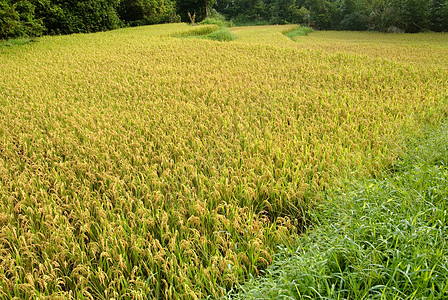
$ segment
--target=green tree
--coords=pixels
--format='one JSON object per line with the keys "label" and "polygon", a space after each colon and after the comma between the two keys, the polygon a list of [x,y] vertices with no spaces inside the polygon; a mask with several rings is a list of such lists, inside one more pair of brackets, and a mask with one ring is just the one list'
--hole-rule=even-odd
{"label": "green tree", "polygon": [[413,33],[428,29],[430,25],[429,16],[429,2],[425,0],[405,0],[403,4],[402,14],[401,16],[402,22],[404,26],[405,31]]}
{"label": "green tree", "polygon": [[143,25],[161,23],[170,21],[170,16],[175,13],[175,2],[170,0],[122,0],[118,8],[118,12],[120,17],[124,22],[129,24],[133,26],[136,25]]}
{"label": "green tree", "polygon": [[69,0],[53,0],[53,4],[61,8],[62,12],[60,22],[57,26],[59,33],[65,33],[63,34],[73,33],[92,32],[103,31],[113,29],[120,27],[121,23],[116,10],[120,0],[85,0],[81,1]]}
{"label": "green tree", "polygon": [[24,1],[0,1],[0,38],[5,39],[23,36],[41,36],[45,29],[42,20],[35,18],[35,7],[32,2],[26,0]]}
{"label": "green tree", "polygon": [[444,31],[448,31],[448,0],[431,0],[429,3],[429,26],[431,30],[439,32]]}
{"label": "green tree", "polygon": [[63,33],[60,29],[61,25],[64,24],[64,12],[62,8],[50,0],[31,0],[34,6],[35,6],[34,13],[36,19],[42,20],[43,24],[45,28],[44,34],[59,34]]}
{"label": "green tree", "polygon": [[306,0],[305,5],[310,12],[310,25],[318,29],[330,29],[330,21],[328,13],[327,2],[328,1],[322,0]]}
{"label": "green tree", "polygon": [[196,21],[200,22],[208,16],[210,15],[211,10],[214,6],[216,4],[216,0],[177,0],[177,11],[181,18],[185,22],[189,22],[190,20],[188,16],[189,12],[192,16],[194,13],[196,17]]}
{"label": "green tree", "polygon": [[1,1],[0,4],[0,39],[6,39],[20,35],[20,27],[19,14],[15,10],[9,3],[5,1]]}
{"label": "green tree", "polygon": [[369,12],[368,4],[361,0],[342,0],[340,8],[341,20],[339,23],[338,29],[347,30],[367,30],[369,26],[369,22],[368,18]]}

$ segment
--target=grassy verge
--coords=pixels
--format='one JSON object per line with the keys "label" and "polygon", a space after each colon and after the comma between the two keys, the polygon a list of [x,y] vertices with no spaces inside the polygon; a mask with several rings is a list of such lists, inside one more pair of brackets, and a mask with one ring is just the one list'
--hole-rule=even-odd
{"label": "grassy verge", "polygon": [[447,210],[448,188],[448,126],[444,125],[441,129],[430,134],[422,141],[412,143],[408,155],[401,160],[393,174],[388,174],[384,178],[355,183],[345,192],[333,193],[320,209],[319,226],[306,235],[294,249],[284,249],[276,258],[277,262],[268,269],[265,277],[251,281],[242,288],[242,293],[235,298],[246,299],[418,299],[446,299],[448,295],[448,250],[447,246],[448,222]]}

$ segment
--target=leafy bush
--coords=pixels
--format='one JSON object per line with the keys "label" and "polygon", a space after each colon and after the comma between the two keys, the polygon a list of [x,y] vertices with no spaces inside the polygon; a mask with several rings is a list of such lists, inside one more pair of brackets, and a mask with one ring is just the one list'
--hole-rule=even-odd
{"label": "leafy bush", "polygon": [[59,24],[60,33],[77,33],[102,31],[119,28],[121,26],[121,22],[115,10],[119,0],[90,0],[80,1],[68,0],[66,1],[59,0],[55,1],[63,10],[64,18],[61,24]]}
{"label": "leafy bush", "polygon": [[8,1],[0,1],[0,39],[5,39],[17,37],[38,36],[42,35],[45,29],[41,20],[35,19],[34,12],[35,7],[30,1],[19,1],[13,4]]}
{"label": "leafy bush", "polygon": [[344,17],[339,26],[339,29],[343,30],[362,31],[367,30],[368,28],[367,16],[359,12],[355,12],[350,14],[349,14]]}
{"label": "leafy bush", "polygon": [[132,26],[137,26],[153,24],[171,21],[175,18],[177,21],[177,16],[175,13],[175,1],[169,0],[124,0],[120,2],[118,9],[118,13],[121,19],[128,24]]}
{"label": "leafy bush", "polygon": [[10,6],[4,2],[0,2],[0,39],[6,39],[11,37],[20,35],[20,25],[19,16],[17,12]]}

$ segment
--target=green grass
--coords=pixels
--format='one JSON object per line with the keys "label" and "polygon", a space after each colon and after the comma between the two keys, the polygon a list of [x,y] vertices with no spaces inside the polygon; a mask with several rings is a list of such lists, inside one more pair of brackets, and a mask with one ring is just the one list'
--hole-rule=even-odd
{"label": "green grass", "polygon": [[276,261],[266,272],[265,277],[254,279],[241,288],[241,293],[234,298],[245,299],[448,299],[448,250],[447,246],[448,222],[448,126],[444,125],[438,130],[428,134],[424,139],[410,143],[408,154],[397,163],[394,173],[386,174],[383,178],[354,183],[345,191],[332,192],[318,211],[316,217],[318,225],[302,238],[296,247],[282,250],[276,257]]}
{"label": "green grass", "polygon": [[305,36],[309,33],[313,32],[313,29],[308,27],[304,27],[300,26],[290,31],[288,31],[284,33],[285,35],[286,36],[291,39],[294,40],[295,37],[301,36]]}
{"label": "green grass", "polygon": [[218,41],[230,41],[235,40],[237,39],[236,35],[231,32],[228,28],[222,28],[222,29],[201,37],[201,38]]}
{"label": "green grass", "polygon": [[23,38],[18,38],[6,40],[0,40],[0,48],[5,47],[19,46],[27,44],[31,42],[36,41],[34,39],[25,37]]}
{"label": "green grass", "polygon": [[216,18],[207,18],[198,25],[195,29],[179,34],[174,35],[179,38],[196,39],[205,39],[217,41],[232,41],[237,39],[237,36],[229,30],[230,23],[225,21],[224,19]]}
{"label": "green grass", "polygon": [[190,31],[177,36],[177,37],[191,39],[205,39],[217,41],[232,41],[237,39],[236,35],[229,30],[229,28],[223,27],[224,28],[212,27],[203,27],[203,28],[196,30]]}

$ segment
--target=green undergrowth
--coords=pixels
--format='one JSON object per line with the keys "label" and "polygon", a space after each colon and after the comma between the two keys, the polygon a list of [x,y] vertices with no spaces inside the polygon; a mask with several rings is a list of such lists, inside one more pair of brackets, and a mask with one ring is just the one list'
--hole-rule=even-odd
{"label": "green undergrowth", "polygon": [[293,40],[295,39],[295,37],[305,36],[309,33],[313,32],[313,30],[312,28],[299,26],[299,27],[296,28],[290,31],[285,32],[284,35]]}
{"label": "green undergrowth", "polygon": [[177,37],[182,38],[205,39],[219,41],[231,41],[237,39],[236,35],[235,35],[226,27],[220,27],[215,24],[210,24],[206,25],[201,25],[196,29],[179,34],[175,35]]}
{"label": "green undergrowth", "polygon": [[205,18],[204,20],[200,22],[200,24],[205,25],[209,25],[213,24],[216,25],[221,28],[227,27],[231,27],[233,26],[233,22],[231,21],[227,21],[224,16],[217,14],[216,16],[212,17]]}
{"label": "green undergrowth", "polygon": [[272,25],[272,23],[268,21],[263,20],[259,20],[249,21],[247,19],[237,18],[233,21],[234,26],[259,26]]}
{"label": "green undergrowth", "polygon": [[238,38],[227,28],[222,28],[219,30],[204,36],[201,36],[200,38],[212,40],[221,41],[232,41]]}
{"label": "green undergrowth", "polygon": [[18,38],[5,40],[0,40],[0,48],[6,47],[19,46],[23,45],[36,41],[35,39],[34,39],[26,37],[22,38]]}
{"label": "green undergrowth", "polygon": [[378,179],[352,183],[343,191],[334,191],[328,194],[328,198],[316,212],[317,226],[306,234],[295,247],[282,249],[276,257],[274,264],[266,270],[264,277],[253,279],[241,288],[240,293],[232,296],[237,299],[448,299],[448,249],[447,245],[448,225],[448,124],[409,144],[407,154],[399,160],[394,169]]}

